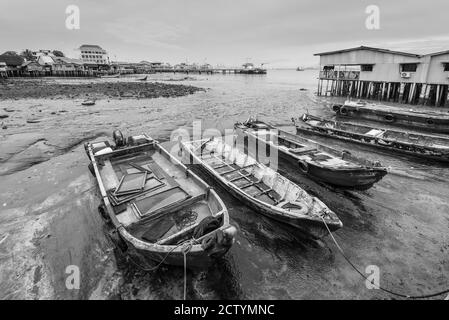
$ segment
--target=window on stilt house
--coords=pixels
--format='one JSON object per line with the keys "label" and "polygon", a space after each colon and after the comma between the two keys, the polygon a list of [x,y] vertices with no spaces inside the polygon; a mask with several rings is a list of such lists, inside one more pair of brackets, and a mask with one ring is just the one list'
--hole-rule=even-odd
{"label": "window on stilt house", "polygon": [[364,72],[372,72],[373,70],[373,66],[375,65],[369,64],[363,64],[365,65],[361,65],[361,71]]}
{"label": "window on stilt house", "polygon": [[449,72],[449,62],[447,63],[443,63],[444,67],[444,71],[447,72]]}
{"label": "window on stilt house", "polygon": [[416,72],[417,70],[417,64],[415,63],[408,63],[406,64],[401,64],[401,72]]}

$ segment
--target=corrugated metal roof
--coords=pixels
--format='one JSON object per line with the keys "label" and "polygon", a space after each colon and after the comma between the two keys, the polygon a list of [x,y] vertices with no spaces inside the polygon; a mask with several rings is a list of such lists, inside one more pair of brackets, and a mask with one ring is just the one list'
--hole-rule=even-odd
{"label": "corrugated metal roof", "polygon": [[335,54],[348,52],[362,50],[376,51],[378,52],[394,54],[407,56],[414,57],[418,57],[419,59],[420,55],[419,54],[407,53],[408,52],[395,51],[387,49],[377,48],[371,47],[361,46],[359,47],[351,48],[347,49],[332,51],[314,54],[316,56],[330,55]]}

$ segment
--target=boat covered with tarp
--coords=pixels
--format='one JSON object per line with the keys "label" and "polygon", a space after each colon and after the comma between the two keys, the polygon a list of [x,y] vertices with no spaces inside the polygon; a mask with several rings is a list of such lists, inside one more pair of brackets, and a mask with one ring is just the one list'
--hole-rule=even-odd
{"label": "boat covered with tarp", "polygon": [[449,139],[444,136],[430,135],[415,132],[401,131],[382,128],[365,125],[329,120],[307,114],[301,116],[302,124],[297,124],[296,129],[298,133],[311,133],[357,143],[386,150],[389,150],[427,159],[449,162]]}
{"label": "boat covered with tarp", "polygon": [[236,123],[234,127],[237,135],[242,136],[245,149],[250,145],[257,147],[261,146],[266,148],[265,152],[270,155],[272,151],[276,152],[280,163],[284,162],[289,164],[295,168],[298,172],[314,180],[323,182],[337,187],[364,190],[371,188],[375,183],[379,181],[388,173],[387,169],[378,162],[368,160],[352,155],[348,150],[338,150],[322,144],[307,138],[303,135],[293,134],[272,126],[266,123],[251,118],[242,123]]}
{"label": "boat covered with tarp", "polygon": [[212,138],[186,142],[181,142],[181,149],[185,159],[194,165],[198,165],[218,183],[240,201],[257,212],[275,220],[293,227],[302,235],[310,238],[317,239],[324,237],[330,231],[338,230],[343,224],[334,212],[327,207],[322,201],[315,197],[310,195],[300,187],[267,166],[260,163],[222,138]]}
{"label": "boat covered with tarp", "polygon": [[183,266],[185,262],[187,268],[206,267],[225,254],[233,244],[236,231],[235,227],[230,225],[228,211],[224,203],[213,189],[183,164],[157,141],[144,134],[125,139],[119,130],[114,135],[114,143],[106,140],[87,143],[85,148],[91,162],[89,168],[96,178],[100,190],[102,202],[98,209],[112,229],[108,234],[119,249],[133,262],[144,269],[152,268],[163,264]]}

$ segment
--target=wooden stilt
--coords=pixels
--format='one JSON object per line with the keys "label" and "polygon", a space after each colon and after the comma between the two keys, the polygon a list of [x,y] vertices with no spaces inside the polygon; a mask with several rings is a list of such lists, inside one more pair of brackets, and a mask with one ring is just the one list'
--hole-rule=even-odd
{"label": "wooden stilt", "polygon": [[408,101],[408,103],[412,104],[413,102],[414,93],[416,88],[416,83],[412,83],[414,84],[411,84],[411,88],[409,92]]}
{"label": "wooden stilt", "polygon": [[430,85],[426,85],[426,90],[424,100],[424,105],[428,105],[430,98],[430,94],[432,87],[432,85],[428,84]]}
{"label": "wooden stilt", "polygon": [[389,101],[391,92],[391,83],[392,82],[388,83],[388,88],[386,100]]}
{"label": "wooden stilt", "polygon": [[326,83],[326,90],[325,95],[327,98],[328,92],[329,80],[327,78]]}
{"label": "wooden stilt", "polygon": [[425,98],[428,85],[427,84],[423,84],[422,89],[421,87],[421,92],[420,92],[418,104],[419,104],[423,105],[425,101]]}
{"label": "wooden stilt", "polygon": [[440,85],[437,85],[436,93],[435,106],[438,107],[439,107],[440,97]]}

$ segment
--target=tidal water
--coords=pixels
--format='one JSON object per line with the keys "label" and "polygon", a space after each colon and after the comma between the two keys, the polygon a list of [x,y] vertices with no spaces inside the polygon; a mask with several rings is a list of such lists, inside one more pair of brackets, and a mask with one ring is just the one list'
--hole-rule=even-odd
{"label": "tidal water", "polygon": [[[332,117],[332,98],[316,97],[317,71],[270,70],[266,76],[226,75],[190,75],[186,81],[181,75],[161,74],[151,75],[149,80],[191,84],[208,90],[181,98],[99,100],[93,107],[81,107],[80,102],[67,99],[29,99],[2,101],[1,106],[16,110],[8,121],[8,129],[1,132],[0,195],[0,298],[28,297],[34,298],[177,299],[182,299],[184,281],[182,268],[164,267],[153,273],[145,273],[128,264],[116,254],[102,232],[103,224],[96,211],[100,199],[95,181],[88,173],[82,142],[99,137],[109,136],[113,129],[119,128],[127,135],[145,132],[162,141],[169,141],[175,129],[184,128],[191,131],[195,123],[203,129],[217,129],[222,132],[252,115],[292,132],[291,119],[307,111],[316,115]],[[446,166],[331,140],[315,138],[325,143],[380,162],[392,171],[368,191],[344,191],[311,181],[298,173],[294,168],[283,167],[281,172],[327,204],[342,220],[344,227],[335,233],[335,237],[347,255],[363,273],[373,266],[380,268],[380,285],[411,296],[449,288],[449,173]],[[368,290],[365,282],[346,262],[329,237],[320,242],[306,241],[287,228],[252,211],[206,177],[202,176],[216,189],[228,207],[232,223],[239,230],[236,243],[220,263],[202,271],[189,271],[187,279],[187,298],[194,299],[381,299],[392,297],[377,290]],[[81,288],[75,291],[65,288],[65,267],[72,264],[81,266]],[[26,118],[38,116],[43,120],[38,123],[26,123]],[[49,81],[64,82],[93,80],[54,79]],[[126,79],[99,79],[93,81],[134,81]]]}

